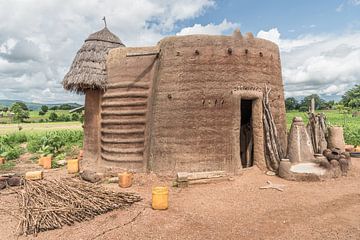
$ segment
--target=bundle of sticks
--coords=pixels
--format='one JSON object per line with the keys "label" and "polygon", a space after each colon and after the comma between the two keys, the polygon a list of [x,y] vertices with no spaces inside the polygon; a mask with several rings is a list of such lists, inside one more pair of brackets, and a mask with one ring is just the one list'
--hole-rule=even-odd
{"label": "bundle of sticks", "polygon": [[276,126],[271,112],[269,101],[269,95],[272,90],[265,85],[265,91],[263,97],[263,122],[265,135],[266,155],[266,160],[267,168],[272,171],[277,172],[278,168],[279,168],[280,160],[284,157],[284,153],[280,144]]}
{"label": "bundle of sticks", "polygon": [[115,192],[107,190],[99,186],[73,179],[62,179],[58,180],[25,181],[23,190],[18,192],[18,197],[21,215],[21,217],[18,228],[21,235],[37,234],[38,232],[60,228],[65,225],[71,225],[76,222],[80,222],[88,220],[98,215],[108,212],[112,210],[129,206],[133,203],[140,201],[141,197],[134,193],[124,192]]}

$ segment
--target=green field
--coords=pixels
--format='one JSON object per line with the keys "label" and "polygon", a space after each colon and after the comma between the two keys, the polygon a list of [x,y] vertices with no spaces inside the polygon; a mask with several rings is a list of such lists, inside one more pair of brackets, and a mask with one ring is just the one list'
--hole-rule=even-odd
{"label": "green field", "polygon": [[[330,126],[340,126],[344,128],[344,135],[346,143],[355,145],[359,145],[360,139],[360,117],[352,117],[352,114],[343,114],[336,110],[323,110],[318,112],[323,112],[326,116],[327,124]],[[287,125],[288,129],[289,129],[291,125],[292,119],[296,116],[302,117],[306,125],[308,120],[306,112],[290,111],[286,113],[287,121]]]}
{"label": "green field", "polygon": [[[50,131],[63,130],[67,129],[70,130],[82,130],[82,124],[79,122],[49,122],[47,123],[32,123],[10,124],[0,124],[0,135],[19,132],[30,133],[41,133]],[[19,131],[19,126],[21,129],[21,131]]]}

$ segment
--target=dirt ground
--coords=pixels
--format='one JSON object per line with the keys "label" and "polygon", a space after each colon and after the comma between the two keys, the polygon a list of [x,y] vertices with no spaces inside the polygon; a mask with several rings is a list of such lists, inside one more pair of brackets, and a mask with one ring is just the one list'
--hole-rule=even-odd
{"label": "dirt ground", "polygon": [[[0,239],[58,239],[165,239],[360,239],[360,159],[352,158],[353,168],[347,177],[318,182],[290,182],[274,176],[267,176],[255,167],[244,171],[241,176],[236,176],[232,180],[209,184],[191,186],[183,189],[170,187],[169,209],[165,211],[156,211],[151,209],[151,187],[158,185],[172,185],[172,180],[159,178],[153,174],[143,175],[139,174],[135,175],[134,184],[131,188],[126,190],[140,193],[144,200],[125,210],[117,210],[97,217],[93,220],[76,224],[70,227],[41,233],[37,236],[20,237],[16,236],[17,219],[0,210]],[[8,190],[0,192],[0,208],[16,209],[17,205],[15,194],[7,195]],[[262,190],[258,188],[264,186],[267,180],[277,183],[286,185],[283,192],[272,189]],[[65,169],[51,170],[45,173],[46,178],[58,178],[66,175]],[[117,191],[122,190],[115,184],[103,184],[107,187]]]}

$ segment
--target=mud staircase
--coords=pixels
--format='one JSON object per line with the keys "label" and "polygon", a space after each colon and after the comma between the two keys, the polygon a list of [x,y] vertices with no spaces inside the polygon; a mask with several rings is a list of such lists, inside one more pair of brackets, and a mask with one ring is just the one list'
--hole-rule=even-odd
{"label": "mud staircase", "polygon": [[141,167],[144,161],[145,139],[145,131],[148,100],[150,92],[150,82],[121,82],[109,84],[107,90],[102,97],[101,112],[102,117],[101,124],[101,156],[103,160],[115,162],[126,162],[133,166]]}

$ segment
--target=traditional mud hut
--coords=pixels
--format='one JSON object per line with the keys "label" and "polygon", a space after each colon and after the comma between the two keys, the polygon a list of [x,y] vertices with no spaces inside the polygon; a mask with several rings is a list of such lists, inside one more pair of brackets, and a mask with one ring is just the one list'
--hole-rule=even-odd
{"label": "traditional mud hut", "polygon": [[[267,40],[256,38],[249,32],[243,37],[238,29],[232,36],[220,36],[198,35],[166,37],[155,46],[130,48],[123,45],[120,40],[105,28],[99,32],[90,35],[78,53],[70,70],[63,82],[66,89],[85,93],[85,134],[83,168],[90,168],[96,171],[118,171],[122,169],[130,169],[138,171],[152,171],[164,173],[174,173],[180,171],[204,171],[223,170],[234,174],[242,168],[256,165],[263,170],[270,169],[276,171],[286,144],[286,131],[284,97],[279,50],[277,45]],[[270,93],[265,88],[271,89]]]}

